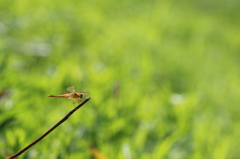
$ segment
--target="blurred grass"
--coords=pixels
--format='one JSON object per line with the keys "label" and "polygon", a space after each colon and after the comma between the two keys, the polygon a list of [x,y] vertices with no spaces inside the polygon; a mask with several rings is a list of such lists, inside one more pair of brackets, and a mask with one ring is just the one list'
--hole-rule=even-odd
{"label": "blurred grass", "polygon": [[240,119],[239,114],[240,92],[238,88],[240,81],[239,57],[240,46],[239,31],[239,19],[240,5],[237,0],[225,1],[145,1],[123,1],[119,2],[109,1],[30,1],[26,0],[18,1],[10,1],[2,0],[0,7],[0,89],[11,92],[0,98],[0,149],[1,153],[0,158],[5,158],[3,154],[13,154],[34,140],[58,121],[73,108],[72,102],[64,99],[47,98],[47,95],[63,93],[68,86],[74,85],[76,91],[90,91],[93,99],[56,130],[24,154],[20,158],[42,159],[47,158],[92,158],[90,146],[94,146],[103,154],[109,158],[163,158],[176,159],[189,158],[198,159],[227,158],[232,159],[239,158]]}

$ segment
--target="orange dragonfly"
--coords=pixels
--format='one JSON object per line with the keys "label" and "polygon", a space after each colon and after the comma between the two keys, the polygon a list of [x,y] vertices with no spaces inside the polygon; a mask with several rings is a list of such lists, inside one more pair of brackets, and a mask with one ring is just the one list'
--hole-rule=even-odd
{"label": "orange dragonfly", "polygon": [[80,104],[81,99],[82,99],[84,94],[89,94],[89,92],[75,92],[74,87],[75,86],[71,86],[66,89],[72,93],[64,93],[60,95],[50,95],[47,97],[54,97],[65,98],[69,99],[74,100],[73,105],[77,100]]}

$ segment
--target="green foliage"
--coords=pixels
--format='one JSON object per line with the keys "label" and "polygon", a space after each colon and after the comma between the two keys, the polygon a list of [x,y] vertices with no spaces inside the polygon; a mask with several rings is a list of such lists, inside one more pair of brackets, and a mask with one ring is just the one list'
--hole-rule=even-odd
{"label": "green foliage", "polygon": [[138,1],[63,1],[31,1],[27,0],[17,1],[2,0],[0,7],[0,91],[5,92],[0,97],[0,158],[4,158],[8,154],[14,154],[37,138],[51,127],[73,108],[72,102],[65,99],[47,98],[51,94],[60,94],[69,86],[75,86],[75,91],[90,92],[92,99],[65,122],[45,138],[19,157],[33,159],[92,158],[90,146],[94,146],[108,158],[121,159],[139,158],[143,159],[154,158],[179,159],[212,159],[239,158],[240,119],[239,114],[240,92],[238,88],[240,81],[239,56],[240,44],[240,26],[239,21],[240,5],[237,0],[227,1],[148,1],[144,0]]}

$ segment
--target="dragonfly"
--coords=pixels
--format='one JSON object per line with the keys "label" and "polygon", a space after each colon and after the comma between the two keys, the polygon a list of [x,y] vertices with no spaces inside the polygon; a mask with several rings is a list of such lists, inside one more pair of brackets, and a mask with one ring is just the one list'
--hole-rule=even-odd
{"label": "dragonfly", "polygon": [[74,101],[73,104],[74,104],[77,100],[79,104],[81,100],[82,99],[84,94],[89,94],[89,92],[75,92],[74,86],[71,86],[66,89],[67,90],[72,93],[65,93],[58,95],[50,95],[47,97],[53,97],[66,98]]}

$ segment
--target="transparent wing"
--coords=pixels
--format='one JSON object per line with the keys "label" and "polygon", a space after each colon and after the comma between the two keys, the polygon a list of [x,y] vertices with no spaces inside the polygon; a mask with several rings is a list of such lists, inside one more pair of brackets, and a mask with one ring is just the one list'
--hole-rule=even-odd
{"label": "transparent wing", "polygon": [[90,92],[76,92],[74,93],[85,94],[90,94]]}
{"label": "transparent wing", "polygon": [[75,93],[74,86],[71,86],[67,88],[67,90],[73,93],[74,91]]}

